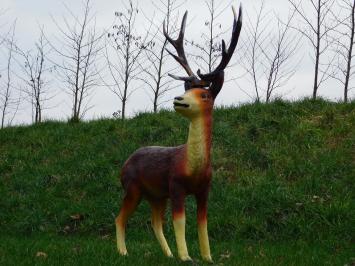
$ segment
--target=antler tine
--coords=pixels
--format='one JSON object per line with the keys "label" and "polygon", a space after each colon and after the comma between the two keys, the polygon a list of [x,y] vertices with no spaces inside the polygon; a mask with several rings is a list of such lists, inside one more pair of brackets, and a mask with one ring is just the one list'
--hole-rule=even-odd
{"label": "antler tine", "polygon": [[186,21],[188,12],[186,11],[183,17],[179,34],[178,39],[174,40],[170,37],[166,31],[165,26],[165,20],[163,23],[163,31],[164,35],[169,42],[173,45],[176,50],[178,55],[177,56],[167,49],[166,49],[169,54],[173,56],[176,61],[182,66],[190,77],[195,76],[188,63],[187,60],[184,50],[184,36],[186,25]]}
{"label": "antler tine", "polygon": [[220,64],[211,72],[207,74],[201,74],[200,70],[197,71],[198,76],[202,79],[206,79],[207,80],[212,78],[219,72],[224,70],[228,64],[233,54],[238,42],[242,26],[242,5],[240,5],[238,18],[237,20],[237,15],[235,10],[233,6],[232,7],[234,18],[232,35],[230,44],[228,48],[229,49],[226,49],[226,45],[224,40],[222,40],[222,58]]}
{"label": "antler tine", "polygon": [[195,80],[195,77],[193,76],[183,77],[174,75],[169,73],[168,75],[172,78],[176,80],[187,81],[187,82],[191,82]]}

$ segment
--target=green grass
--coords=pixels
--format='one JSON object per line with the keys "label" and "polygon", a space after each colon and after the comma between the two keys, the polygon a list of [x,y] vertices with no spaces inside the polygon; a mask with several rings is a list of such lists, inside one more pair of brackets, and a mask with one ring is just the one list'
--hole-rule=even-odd
{"label": "green grass", "polygon": [[[130,255],[126,258],[119,257],[116,252],[115,244],[113,239],[101,239],[97,237],[60,236],[40,235],[29,238],[4,237],[0,244],[1,251],[0,264],[5,265],[182,265],[177,259],[171,259],[163,256],[158,243],[153,239],[153,235],[143,234],[142,239],[127,239],[130,249]],[[354,254],[354,250],[340,243],[335,243],[331,241],[324,241],[320,244],[298,240],[293,242],[285,241],[274,242],[264,241],[239,240],[232,243],[223,241],[213,244],[214,262],[218,265],[321,265],[342,265],[355,262],[355,258],[351,259]],[[202,262],[198,256],[197,240],[188,242],[190,253],[194,255],[196,264],[209,265]],[[40,256],[38,252],[46,253],[46,257]],[[173,241],[172,237],[168,237],[171,243]],[[173,252],[177,253],[174,247]]]}
{"label": "green grass", "polygon": [[[343,104],[324,101],[303,100],[291,103],[278,100],[270,104],[252,104],[234,108],[219,108],[214,115],[213,150],[213,162],[214,174],[209,203],[209,232],[215,264],[232,265],[342,265],[355,263],[355,193],[354,189],[355,173],[355,103]],[[187,136],[187,121],[175,113],[163,111],[158,114],[140,114],[135,118],[125,121],[106,119],[75,124],[49,121],[39,125],[6,128],[0,131],[0,265],[58,265],[180,265],[177,260],[164,258],[150,227],[150,211],[147,203],[142,203],[129,222],[127,234],[128,258],[117,256],[114,240],[114,219],[119,209],[122,193],[119,178],[120,168],[131,153],[140,146],[153,145],[173,146],[185,143]],[[197,241],[195,205],[191,197],[187,200],[187,240],[190,254],[197,262],[199,258]],[[170,211],[166,217],[165,233],[172,250],[176,254]],[[47,257],[35,257],[38,251],[46,252]]]}

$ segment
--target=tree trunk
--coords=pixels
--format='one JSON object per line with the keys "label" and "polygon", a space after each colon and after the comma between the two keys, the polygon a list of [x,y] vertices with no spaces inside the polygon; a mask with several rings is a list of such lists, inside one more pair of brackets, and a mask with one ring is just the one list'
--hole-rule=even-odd
{"label": "tree trunk", "polygon": [[125,111],[126,101],[125,97],[122,101],[121,114],[121,119],[124,120],[125,118]]}
{"label": "tree trunk", "polygon": [[318,86],[319,72],[320,54],[320,35],[321,27],[320,29],[321,23],[321,19],[322,9],[321,2],[322,1],[318,0],[317,19],[317,36],[316,53],[315,72],[313,90],[313,100],[316,100],[317,96]]}
{"label": "tree trunk", "polygon": [[319,48],[317,47],[316,57],[315,70],[314,82],[313,89],[313,100],[316,100],[317,96],[318,84],[319,65]]}
{"label": "tree trunk", "polygon": [[351,16],[352,20],[352,31],[350,39],[350,44],[348,54],[347,67],[345,80],[344,89],[344,102],[347,103],[348,101],[348,97],[349,83],[351,70],[352,58],[352,54],[354,42],[354,37],[355,31],[354,33],[355,23],[355,13],[354,15],[355,9],[355,4],[353,4],[352,12]]}
{"label": "tree trunk", "polygon": [[1,129],[5,128],[4,127],[5,115],[5,111],[6,109],[5,104],[2,110],[2,114]]}
{"label": "tree trunk", "polygon": [[212,0],[211,3],[211,14],[210,29],[209,43],[208,66],[208,71],[211,72],[212,70],[212,63],[213,51],[213,35],[214,17],[214,0]]}
{"label": "tree trunk", "polygon": [[157,94],[155,94],[153,106],[154,113],[157,113],[157,108],[158,102],[157,104],[158,99]]}

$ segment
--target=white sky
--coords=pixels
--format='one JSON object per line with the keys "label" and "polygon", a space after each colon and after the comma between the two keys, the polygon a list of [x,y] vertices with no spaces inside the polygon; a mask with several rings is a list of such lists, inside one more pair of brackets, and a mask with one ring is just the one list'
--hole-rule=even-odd
{"label": "white sky", "polygon": [[[31,49],[39,34],[38,25],[44,25],[47,36],[55,36],[57,31],[50,16],[54,17],[60,22],[60,17],[66,14],[62,3],[68,4],[74,14],[80,14],[82,2],[81,0],[1,0],[0,10],[6,10],[5,14],[0,17],[0,25],[6,24],[0,29],[3,33],[17,18],[16,37],[18,46],[24,49]],[[279,94],[288,99],[295,99],[306,96],[311,96],[312,90],[313,67],[309,55],[310,49],[307,42],[303,42],[297,55],[297,59],[303,58],[297,72],[287,85],[275,93]],[[112,113],[120,109],[119,99],[105,87],[98,87],[91,101],[93,107],[87,114],[85,118],[111,117]],[[205,30],[204,23],[207,9],[203,0],[188,0],[180,9],[182,14],[185,10],[189,10],[188,25],[186,31],[186,38],[197,40],[201,34],[201,30]],[[217,105],[237,105],[251,100],[239,87],[250,94],[254,92],[252,84],[243,79],[226,82],[217,100]],[[97,14],[97,25],[99,29],[108,29],[114,21],[114,11],[121,11],[121,0],[92,0],[93,9]],[[56,96],[48,105],[54,107],[44,111],[43,118],[66,119],[71,115],[70,97],[65,93],[57,89]],[[152,105],[146,92],[142,89],[136,91],[128,103],[127,109],[130,116],[140,111],[152,111]],[[319,91],[319,95],[332,100],[340,100],[343,94],[342,86],[334,81],[324,83]],[[278,14],[282,17],[288,16],[289,8],[288,0],[266,0],[266,8]],[[23,103],[16,117],[15,123],[31,123],[31,107]],[[243,0],[243,7],[246,21],[248,15],[253,21],[254,15],[253,6],[260,6],[261,0]],[[153,16],[154,10],[150,0],[138,0],[139,7],[149,16]],[[220,19],[221,24],[227,29],[232,25],[232,12],[228,8]],[[234,77],[233,73],[239,73],[243,72],[239,65],[226,70],[226,80]],[[168,100],[183,93],[183,83],[180,88],[172,91],[163,100]],[[0,69],[2,69],[6,60],[4,53],[0,53]],[[238,46],[233,58],[233,62],[238,62]],[[171,99],[162,106],[171,109],[172,103]],[[140,21],[137,25],[143,25],[137,31],[144,31],[144,22]],[[54,80],[49,86],[60,87]],[[233,1],[234,6],[238,7],[240,1]],[[230,32],[224,37],[229,40]],[[245,34],[242,30],[242,39]]]}

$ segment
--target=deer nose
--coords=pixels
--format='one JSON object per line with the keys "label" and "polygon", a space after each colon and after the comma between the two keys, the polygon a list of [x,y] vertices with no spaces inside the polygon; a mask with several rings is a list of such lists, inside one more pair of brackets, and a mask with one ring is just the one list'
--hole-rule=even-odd
{"label": "deer nose", "polygon": [[181,97],[175,97],[174,99],[178,101],[181,101],[185,98]]}

